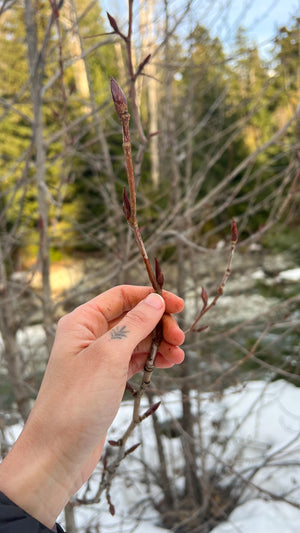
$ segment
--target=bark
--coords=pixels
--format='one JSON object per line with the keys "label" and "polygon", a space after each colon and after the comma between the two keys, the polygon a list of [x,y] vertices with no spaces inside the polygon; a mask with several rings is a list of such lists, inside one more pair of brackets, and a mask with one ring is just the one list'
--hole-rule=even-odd
{"label": "bark", "polygon": [[48,226],[48,211],[49,209],[48,192],[46,180],[46,152],[44,140],[42,109],[42,88],[45,63],[45,52],[46,46],[50,33],[52,18],[48,21],[48,26],[45,32],[43,43],[39,51],[38,47],[36,14],[31,0],[25,0],[25,20],[29,70],[30,74],[30,82],[31,96],[33,111],[33,143],[35,151],[35,173],[37,190],[39,223],[40,245],[39,251],[42,276],[42,292],[43,318],[47,341],[47,346],[50,352],[53,341],[53,333],[52,329],[53,321],[53,314],[50,281],[50,262]]}

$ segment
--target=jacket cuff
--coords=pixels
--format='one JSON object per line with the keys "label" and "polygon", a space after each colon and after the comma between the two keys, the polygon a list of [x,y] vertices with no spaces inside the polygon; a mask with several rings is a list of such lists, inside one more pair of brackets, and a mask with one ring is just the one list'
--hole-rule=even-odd
{"label": "jacket cuff", "polygon": [[65,533],[59,524],[56,524],[52,530],[51,530],[34,518],[9,499],[6,495],[0,492],[0,528],[1,532],[6,533]]}

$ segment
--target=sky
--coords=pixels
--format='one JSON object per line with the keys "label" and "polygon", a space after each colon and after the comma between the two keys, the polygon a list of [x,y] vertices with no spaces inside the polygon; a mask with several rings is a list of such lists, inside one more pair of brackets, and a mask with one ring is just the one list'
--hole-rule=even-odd
{"label": "sky", "polygon": [[[233,0],[233,9],[232,15],[233,27],[238,27],[240,19],[247,29],[250,37],[255,40],[260,47],[264,47],[272,38],[278,29],[286,25],[290,24],[293,16],[300,16],[300,0],[242,0]],[[243,14],[243,9],[245,10]]]}
{"label": "sky", "polygon": [[[194,9],[195,17],[192,24],[196,18],[205,26],[211,29],[212,34],[219,36],[223,43],[231,44],[236,30],[241,24],[245,27],[251,40],[254,40],[261,50],[267,52],[269,42],[275,34],[277,29],[290,23],[293,15],[300,16],[300,0],[193,0],[192,4]],[[101,0],[104,13],[107,9],[118,21],[126,21],[127,0]],[[179,17],[181,10],[186,3],[186,0],[169,0],[170,9]],[[138,11],[139,1],[134,1],[134,8],[136,12]],[[156,4],[160,3],[156,0]]]}

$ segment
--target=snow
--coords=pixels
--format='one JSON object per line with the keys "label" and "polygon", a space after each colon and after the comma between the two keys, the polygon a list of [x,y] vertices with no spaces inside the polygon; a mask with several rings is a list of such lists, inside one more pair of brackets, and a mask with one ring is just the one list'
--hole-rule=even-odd
{"label": "snow", "polygon": [[[239,502],[228,518],[213,529],[213,533],[299,533],[300,516],[300,388],[283,380],[273,382],[259,381],[247,382],[235,387],[230,387],[217,396],[211,393],[194,392],[192,405],[196,421],[201,427],[202,445],[207,455],[207,467],[222,472],[223,464],[232,464],[236,473],[250,481],[240,495]],[[144,462],[148,464],[149,470],[159,473],[159,465],[152,425],[150,416],[137,429],[127,446],[140,442],[144,443],[121,463],[118,474],[113,481],[111,489],[111,498],[116,510],[115,516],[110,515],[104,494],[100,504],[76,507],[76,521],[79,531],[88,525],[101,524],[101,531],[113,533],[167,533],[167,529],[160,527],[160,517],[152,502],[159,502],[163,495],[151,476],[151,482],[147,483]],[[181,488],[182,446],[181,439],[163,437],[169,472],[177,487]],[[162,403],[156,413],[160,422],[177,421],[182,415],[180,391],[173,391],[161,396]],[[116,439],[122,435],[132,416],[132,401],[122,404],[107,438]],[[88,496],[92,496],[97,490],[102,468],[100,463],[99,469],[90,480]],[[10,438],[18,432],[13,426],[9,428]],[[222,481],[225,487],[228,480],[225,473]],[[149,404],[145,401],[143,408],[147,409]],[[63,526],[63,516],[60,521]]]}
{"label": "snow", "polygon": [[287,270],[280,272],[276,279],[278,281],[285,281],[296,282],[300,281],[300,267],[296,267],[298,268],[295,268]]}
{"label": "snow", "polygon": [[213,529],[212,533],[299,533],[299,525],[300,511],[285,502],[267,501],[257,499],[253,499],[237,507],[231,514],[228,522],[221,524]]}

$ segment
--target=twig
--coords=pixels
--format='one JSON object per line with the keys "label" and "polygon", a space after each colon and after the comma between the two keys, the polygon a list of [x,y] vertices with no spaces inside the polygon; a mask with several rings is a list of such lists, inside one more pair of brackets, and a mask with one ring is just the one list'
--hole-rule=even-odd
{"label": "twig", "polygon": [[[132,419],[122,437],[116,441],[109,440],[110,445],[118,448],[118,453],[116,458],[108,465],[106,460],[97,493],[92,500],[85,500],[84,503],[93,503],[98,502],[104,489],[111,514],[115,514],[115,509],[111,500],[110,491],[112,480],[118,467],[123,459],[128,455],[136,450],[140,443],[135,444],[128,449],[125,448],[128,440],[136,427],[146,418],[152,415],[160,405],[160,401],[154,404],[142,414],[140,414],[141,399],[145,390],[149,386],[154,366],[155,358],[162,339],[162,325],[161,320],[153,332],[150,352],[146,362],[140,386],[136,389],[129,383],[128,388],[134,398],[134,403]],[[123,210],[129,226],[132,230],[147,271],[150,282],[155,292],[161,295],[164,279],[158,260],[155,257],[155,273],[153,270],[142,238],[137,219],[136,210],[136,192],[131,150],[131,144],[129,128],[129,124],[130,116],[128,112],[127,100],[122,90],[114,79],[111,77],[111,91],[115,108],[122,125],[123,135],[123,147],[126,163],[126,170],[129,188],[129,198],[128,198],[125,187],[123,193]],[[115,25],[114,20],[110,20],[111,24]]]}
{"label": "twig", "polygon": [[[231,248],[226,270],[222,280],[218,288],[215,296],[211,303],[208,306],[208,296],[206,291],[203,286],[201,296],[203,304],[202,308],[199,314],[193,323],[185,332],[185,335],[193,331],[199,331],[196,326],[205,314],[216,304],[218,300],[223,294],[225,285],[230,275],[231,271],[231,266],[235,249],[238,241],[238,234],[237,225],[235,219],[233,219],[231,227]],[[199,329],[202,331],[205,327],[205,326]]]}

